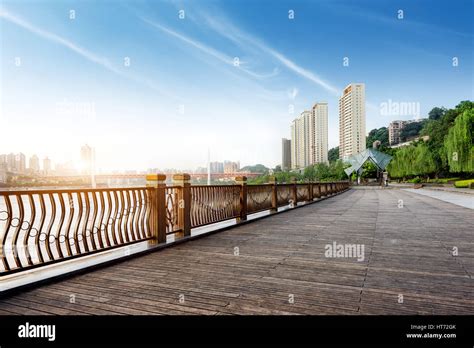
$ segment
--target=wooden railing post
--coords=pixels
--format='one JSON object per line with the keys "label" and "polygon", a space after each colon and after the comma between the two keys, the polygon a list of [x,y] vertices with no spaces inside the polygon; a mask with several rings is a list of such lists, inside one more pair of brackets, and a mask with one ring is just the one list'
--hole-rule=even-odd
{"label": "wooden railing post", "polygon": [[243,176],[234,177],[237,184],[241,186],[240,191],[240,214],[238,218],[237,217],[237,222],[247,220],[247,177]]}
{"label": "wooden railing post", "polygon": [[156,243],[166,243],[166,220],[165,193],[166,183],[165,185],[166,175],[160,174],[150,174],[146,176],[146,185],[149,189],[151,209],[150,210],[150,226],[153,239]]}
{"label": "wooden railing post", "polygon": [[321,198],[321,186],[320,182],[318,182],[313,185],[316,185],[317,189],[316,198]]}
{"label": "wooden railing post", "polygon": [[191,219],[190,215],[191,201],[191,192],[190,175],[185,173],[180,174],[173,174],[173,185],[180,186],[178,193],[178,227],[181,231],[181,233],[176,234],[180,237],[186,237],[191,235]]}
{"label": "wooden railing post", "polygon": [[276,178],[274,176],[270,176],[268,180],[269,184],[272,185],[272,194],[271,198],[272,206],[270,212],[273,213],[277,212],[278,208],[278,187]]}
{"label": "wooden railing post", "polygon": [[313,201],[313,184],[314,183],[310,182],[308,184],[308,200],[309,202]]}
{"label": "wooden railing post", "polygon": [[296,207],[297,205],[298,198],[297,195],[297,182],[296,178],[292,177],[290,180],[291,185],[292,183],[291,190],[291,200],[293,204],[293,207]]}

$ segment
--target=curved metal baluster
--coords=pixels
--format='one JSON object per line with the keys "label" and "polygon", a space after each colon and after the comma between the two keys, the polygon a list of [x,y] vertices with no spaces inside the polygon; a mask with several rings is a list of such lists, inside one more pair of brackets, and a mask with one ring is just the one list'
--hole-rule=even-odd
{"label": "curved metal baluster", "polygon": [[[150,194],[148,190],[146,190],[144,191],[145,203],[145,208],[146,208],[145,212],[145,216],[144,220],[146,220],[146,223],[145,223],[147,231],[147,235],[149,238],[152,234],[151,228],[150,225],[150,213],[151,209],[150,198]],[[167,217],[158,216],[158,219],[166,218]]]}
{"label": "curved metal baluster", "polygon": [[0,237],[1,237],[1,248],[2,246],[1,253],[2,262],[6,271],[10,270],[9,262],[5,253],[5,246],[8,236],[12,220],[12,215],[13,213],[10,199],[8,195],[3,196],[5,200],[5,204],[7,208],[7,220],[5,226],[4,232],[3,233]]}
{"label": "curved metal baluster", "polygon": [[66,225],[65,236],[65,243],[68,256],[72,256],[72,251],[70,243],[70,234],[71,230],[72,222],[74,218],[74,214],[75,212],[73,199],[72,195],[69,191],[67,194],[68,199],[69,213],[68,221]]}
{"label": "curved metal baluster", "polygon": [[[95,226],[98,210],[96,195],[96,192],[92,191],[90,193],[91,197],[92,195],[93,207],[94,205],[93,213],[93,217],[91,227],[90,229],[91,231],[90,237],[91,236],[92,247],[94,250],[98,250],[97,249],[96,241],[94,235],[95,231],[94,230],[96,226]],[[97,232],[97,235],[99,235],[99,232]]]}
{"label": "curved metal baluster", "polygon": [[137,241],[138,240],[142,239],[142,236],[141,236],[138,224],[138,220],[137,217],[139,217],[139,214],[137,214],[139,206],[138,205],[137,190],[130,191],[133,198],[133,213],[132,222],[134,222],[134,230]]}
{"label": "curved metal baluster", "polygon": [[21,196],[22,195],[15,195],[17,202],[19,211],[19,215],[18,219],[19,221],[17,227],[15,227],[15,230],[12,238],[13,256],[17,267],[21,268],[22,267],[19,255],[18,245],[17,245],[19,234],[21,230],[24,220],[24,209],[23,202]]}
{"label": "curved metal baluster", "polygon": [[[130,209],[128,189],[123,191],[120,192],[122,192],[122,196],[124,199],[123,204],[124,202],[124,207],[123,212],[125,217],[124,220],[124,228],[127,242],[133,240],[134,240],[134,238],[131,232],[129,225]],[[126,215],[125,213],[126,210]]]}
{"label": "curved metal baluster", "polygon": [[83,213],[83,209],[82,196],[80,192],[76,192],[76,196],[78,203],[78,215],[76,219],[76,222],[74,232],[74,242],[75,240],[76,253],[79,254],[81,253],[79,237],[79,231],[81,224]]}
{"label": "curved metal baluster", "polygon": [[40,264],[41,263],[45,262],[44,261],[43,251],[42,251],[40,243],[41,241],[40,239],[45,220],[46,216],[46,209],[44,197],[42,193],[38,194],[40,204],[41,212],[40,223],[38,227],[38,231],[36,236],[35,239],[35,244],[37,248],[37,252]]}
{"label": "curved metal baluster", "polygon": [[[112,205],[114,206],[113,214],[111,214],[112,218],[112,223],[110,224],[111,228],[112,240],[113,238],[114,245],[116,245],[118,244],[115,230],[115,225],[117,213],[117,200],[116,195],[114,191],[110,191],[112,192],[107,192],[109,193],[108,198],[110,202],[110,209],[112,209]],[[112,194],[114,198],[114,203],[113,205],[111,201],[110,194]],[[108,222],[109,224],[110,218],[110,217],[109,217]]]}
{"label": "curved metal baluster", "polygon": [[101,211],[99,219],[99,231],[98,233],[100,237],[99,241],[101,248],[105,248],[104,247],[102,236],[102,226],[105,226],[104,232],[104,236],[106,245],[106,247],[109,247],[110,245],[109,237],[107,231],[107,226],[104,222],[105,212],[105,204],[104,197],[105,191],[104,193],[99,191],[98,193],[101,209]]}
{"label": "curved metal baluster", "polygon": [[56,204],[52,193],[48,194],[50,200],[51,206],[51,215],[49,223],[46,234],[46,238],[45,243],[47,253],[50,260],[54,260],[54,257],[51,249],[50,242],[50,235],[54,222],[56,215]]}
{"label": "curved metal baluster", "polygon": [[[33,226],[35,221],[36,213],[36,209],[34,200],[32,194],[28,194],[29,203],[30,211],[30,221],[28,229],[25,234],[24,237],[23,241],[23,245],[25,249],[28,265],[33,265],[33,263],[31,255],[29,249],[28,243]],[[39,234],[39,231],[36,233]]]}
{"label": "curved metal baluster", "polygon": [[145,204],[143,202],[143,190],[139,189],[141,190],[137,190],[137,207],[139,207],[139,210],[137,220],[137,227],[139,231],[140,237],[143,239],[147,237],[145,229],[143,227],[143,221],[144,223],[143,216],[144,208]]}
{"label": "curved metal baluster", "polygon": [[117,197],[119,197],[120,207],[119,217],[118,222],[119,234],[121,241],[121,243],[124,243],[124,236],[127,243],[129,241],[128,236],[125,229],[125,234],[122,228],[123,227],[122,225],[124,209],[124,200],[123,191],[118,191],[120,192],[120,196],[117,191]]}
{"label": "curved metal baluster", "polygon": [[60,238],[63,224],[64,224],[65,216],[65,208],[64,201],[62,193],[58,193],[58,197],[60,204],[61,211],[60,216],[60,221],[59,226],[57,230],[56,237],[56,247],[58,251],[59,258],[64,258],[60,242]]}
{"label": "curved metal baluster", "polygon": [[[89,223],[89,219],[90,205],[88,191],[84,192],[85,208],[85,220],[83,226],[83,231],[82,231],[84,247],[85,248],[85,252],[89,252],[89,247],[87,239],[87,231]],[[90,235],[92,238],[92,235],[90,231]]]}

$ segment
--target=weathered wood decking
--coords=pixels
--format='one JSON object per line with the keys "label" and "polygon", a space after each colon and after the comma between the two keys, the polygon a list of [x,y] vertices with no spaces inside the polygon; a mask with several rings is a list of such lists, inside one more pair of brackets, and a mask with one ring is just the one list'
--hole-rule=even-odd
{"label": "weathered wood decking", "polygon": [[[365,189],[349,191],[333,198],[157,252],[0,299],[0,314],[290,314],[474,314],[474,226],[473,211],[431,198],[396,189],[388,190]],[[354,258],[325,258],[325,245],[333,242],[365,245],[365,259],[361,263]],[[457,247],[459,256],[453,257],[453,247]],[[398,207],[399,199],[403,199],[403,208]]]}

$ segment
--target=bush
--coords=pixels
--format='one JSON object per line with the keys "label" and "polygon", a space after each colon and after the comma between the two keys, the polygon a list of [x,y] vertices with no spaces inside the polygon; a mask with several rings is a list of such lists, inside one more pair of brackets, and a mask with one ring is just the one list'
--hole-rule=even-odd
{"label": "bush", "polygon": [[419,177],[417,177],[412,179],[408,182],[413,183],[417,184],[415,183],[421,183],[422,181],[423,180]]}
{"label": "bush", "polygon": [[469,188],[470,186],[470,184],[474,183],[474,179],[470,179],[468,180],[464,180],[456,181],[454,184],[455,187],[458,188]]}

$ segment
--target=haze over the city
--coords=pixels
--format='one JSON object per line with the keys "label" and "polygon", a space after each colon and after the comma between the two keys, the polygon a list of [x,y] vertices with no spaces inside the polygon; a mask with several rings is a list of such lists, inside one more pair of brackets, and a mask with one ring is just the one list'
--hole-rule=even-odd
{"label": "haze over the city", "polygon": [[[380,105],[389,101],[419,103],[422,118],[435,106],[453,107],[461,100],[473,98],[472,11],[465,11],[466,3],[458,8],[448,2],[432,1],[386,1],[376,2],[324,1],[245,1],[186,1],[60,2],[2,1],[0,14],[2,36],[1,63],[1,121],[0,153],[18,152],[65,161],[78,159],[80,147],[87,142],[96,148],[97,166],[102,169],[191,168],[205,165],[209,150],[213,161],[234,160],[244,165],[260,163],[273,167],[281,162],[281,137],[290,137],[290,122],[317,101],[329,102],[329,148],[338,146],[338,99],[347,83],[361,82],[366,84],[367,122],[366,131],[387,125],[392,119],[413,119],[412,115],[382,115]],[[289,105],[294,105],[294,113],[289,113]]]}

